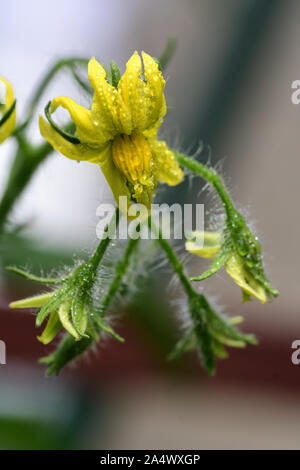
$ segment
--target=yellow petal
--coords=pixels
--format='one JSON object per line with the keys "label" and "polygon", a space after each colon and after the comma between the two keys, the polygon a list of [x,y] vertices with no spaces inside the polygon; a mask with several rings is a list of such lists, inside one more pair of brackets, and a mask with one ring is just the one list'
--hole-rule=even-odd
{"label": "yellow petal", "polygon": [[187,250],[192,253],[205,258],[212,258],[216,256],[221,247],[222,239],[222,233],[216,232],[212,232],[196,231],[192,233],[194,240],[188,240],[185,245],[186,249]]}
{"label": "yellow petal", "polygon": [[50,316],[46,326],[41,336],[38,336],[37,339],[45,345],[50,343],[56,336],[61,329],[62,327],[57,311],[53,311]]}
{"label": "yellow petal", "polygon": [[30,297],[16,301],[10,303],[8,307],[16,309],[19,308],[37,308],[41,307],[53,296],[54,292],[50,292],[50,293],[43,294],[35,296]]}
{"label": "yellow petal", "polygon": [[157,139],[158,129],[161,124],[161,121],[157,121],[155,125],[141,132],[150,142],[155,142]]}
{"label": "yellow petal", "polygon": [[70,306],[71,306],[69,302],[64,302],[59,308],[58,314],[60,321],[62,325],[77,341],[81,338],[72,324],[70,318]]}
{"label": "yellow petal", "polygon": [[126,178],[115,165],[113,161],[112,156],[111,147],[108,147],[101,153],[99,163],[101,170],[105,177],[112,191],[114,197],[118,205],[119,203],[119,196],[126,196],[128,202],[127,207],[128,208],[130,204],[131,195],[127,185],[127,181]]}
{"label": "yellow petal", "polygon": [[158,122],[158,126],[166,112],[166,108],[165,99],[163,93],[165,82],[156,62],[148,54],[142,53],[144,63],[145,75],[145,82],[142,78],[142,63],[139,55],[136,50],[126,65],[126,70],[119,83],[118,89],[126,106],[130,110],[133,130],[140,132],[150,129]]}
{"label": "yellow petal", "polygon": [[251,295],[257,298],[263,303],[265,303],[267,299],[265,290],[263,286],[255,280],[255,279],[248,269],[244,264],[242,260],[239,256],[235,254],[231,254],[227,260],[225,264],[226,271],[229,275],[243,290],[246,294]]}
{"label": "yellow petal", "polygon": [[85,144],[74,144],[68,141],[64,138],[40,115],[39,122],[40,130],[41,134],[50,144],[54,149],[62,154],[67,157],[74,160],[81,161],[88,161],[94,163],[99,163],[99,155],[103,149],[102,147],[97,148],[93,148]]}
{"label": "yellow petal", "polygon": [[100,129],[93,125],[91,118],[91,111],[80,105],[70,98],[64,97],[58,97],[53,99],[51,103],[51,112],[53,113],[60,106],[69,111],[71,117],[76,127],[76,135],[81,142],[93,146],[99,146],[106,142],[107,139],[105,135],[101,134]]}
{"label": "yellow petal", "polygon": [[149,125],[149,118],[150,106],[148,90],[145,82],[141,79],[142,71],[142,63],[139,55],[136,50],[127,63],[125,72],[118,84],[118,90],[126,106],[129,110],[131,115],[132,128],[137,131],[146,129]]}
{"label": "yellow petal", "polygon": [[88,74],[90,82],[95,92],[94,95],[91,111],[93,124],[98,127],[100,132],[106,135],[107,139],[111,139],[118,133],[130,134],[132,130],[131,119],[130,113],[123,101],[121,96],[118,92],[118,90],[108,83],[106,79],[106,73],[103,67],[93,58],[89,61],[88,70]]}
{"label": "yellow petal", "polygon": [[178,163],[172,151],[167,146],[166,142],[162,141],[154,141],[150,140],[151,147],[154,161],[154,169],[160,182],[165,183],[171,186],[179,184],[183,180],[184,176],[183,172],[180,168]]}
{"label": "yellow petal", "polygon": [[[16,111],[15,108],[9,117],[0,128],[0,143],[1,143],[10,135],[11,135],[15,127],[16,121]],[[6,87],[4,107],[4,109],[2,113],[2,116],[11,108],[15,100],[13,89],[10,83],[5,79],[1,77],[0,78],[0,82],[2,82]]]}
{"label": "yellow petal", "polygon": [[165,81],[161,72],[158,67],[158,65],[150,55],[142,51],[142,55],[144,66],[144,74],[146,79],[148,92],[151,105],[149,116],[149,123],[148,128],[152,127],[158,121],[162,120],[166,113],[166,104],[164,94]]}

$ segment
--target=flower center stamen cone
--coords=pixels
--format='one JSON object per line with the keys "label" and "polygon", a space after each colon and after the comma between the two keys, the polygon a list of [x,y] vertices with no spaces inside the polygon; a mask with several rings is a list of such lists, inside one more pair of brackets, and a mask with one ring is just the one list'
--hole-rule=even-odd
{"label": "flower center stamen cone", "polygon": [[140,203],[147,205],[151,204],[152,196],[157,184],[156,179],[153,174],[153,159],[150,145],[145,137],[141,134],[136,134],[134,133],[130,135],[119,135],[114,139],[112,147],[112,157],[115,165],[128,181],[133,189],[133,197]]}

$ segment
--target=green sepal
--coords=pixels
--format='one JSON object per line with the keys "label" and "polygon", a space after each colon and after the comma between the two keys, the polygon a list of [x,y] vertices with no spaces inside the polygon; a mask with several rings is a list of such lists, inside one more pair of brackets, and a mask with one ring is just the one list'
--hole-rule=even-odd
{"label": "green sepal", "polygon": [[233,339],[223,334],[216,331],[211,331],[211,333],[215,341],[216,340],[221,344],[222,344],[225,346],[233,347],[238,348],[243,348],[246,346],[246,342],[242,340]]}
{"label": "green sepal", "polygon": [[167,356],[167,361],[172,361],[178,358],[183,354],[193,349],[196,345],[196,338],[194,328],[192,328],[189,332],[184,335],[175,345],[174,347]]}
{"label": "green sepal", "polygon": [[244,334],[240,332],[230,324],[230,320],[223,317],[211,308],[209,314],[209,319],[211,327],[215,335],[221,335],[228,338],[226,340],[233,340],[239,342],[239,341],[244,342],[251,345],[257,345],[258,341],[253,334]]}
{"label": "green sepal", "polygon": [[194,330],[196,338],[196,342],[201,358],[203,366],[207,371],[210,375],[214,375],[216,370],[216,365],[213,347],[213,339],[209,327],[209,320],[208,316],[210,307],[207,301],[204,302],[204,297],[200,294],[195,294],[189,301],[189,305],[191,316],[193,320],[194,324]]}
{"label": "green sepal", "polygon": [[215,374],[216,370],[216,364],[213,346],[213,341],[207,323],[203,321],[197,325],[195,329],[195,333],[197,340],[197,344],[201,359],[203,367],[211,376]]}
{"label": "green sepal", "polygon": [[219,252],[217,254],[210,266],[208,270],[207,270],[199,276],[193,277],[190,278],[191,281],[201,281],[210,277],[220,270],[224,265],[226,261],[228,254],[226,249],[222,248],[221,248]]}
{"label": "green sepal", "polygon": [[158,68],[161,73],[162,71],[163,70],[160,62],[158,58],[154,57],[153,58],[154,62],[158,65]]}
{"label": "green sepal", "polygon": [[41,325],[47,316],[53,311],[58,309],[60,305],[65,299],[65,292],[60,289],[59,290],[54,293],[54,294],[46,304],[41,307],[37,315],[36,320],[36,327],[42,326]]}
{"label": "green sepal", "polygon": [[17,267],[10,266],[6,266],[6,270],[13,272],[22,276],[32,281],[47,284],[58,284],[63,282],[63,279],[59,278],[48,278],[37,276],[28,272]]}
{"label": "green sepal", "polygon": [[229,353],[228,352],[221,343],[215,340],[213,342],[213,346],[214,352],[217,358],[222,359],[226,359],[229,357]]}
{"label": "green sepal", "polygon": [[113,61],[110,61],[111,80],[112,86],[116,88],[118,87],[118,84],[121,78],[121,74],[117,64]]}
{"label": "green sepal", "polygon": [[89,337],[93,338],[94,341],[98,341],[99,339],[99,332],[91,315],[89,315],[88,318],[87,324],[87,328],[86,330]]}
{"label": "green sepal", "polygon": [[113,337],[120,342],[124,342],[125,340],[125,339],[116,333],[112,328],[112,327],[107,324],[100,315],[95,314],[93,318],[99,329],[109,334]]}

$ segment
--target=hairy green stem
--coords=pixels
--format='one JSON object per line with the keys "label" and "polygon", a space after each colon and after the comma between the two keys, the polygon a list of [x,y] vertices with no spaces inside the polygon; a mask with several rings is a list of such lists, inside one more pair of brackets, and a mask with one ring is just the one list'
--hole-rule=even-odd
{"label": "hairy green stem", "polygon": [[[193,288],[189,278],[185,273],[183,265],[179,259],[177,255],[168,241],[163,238],[160,230],[157,230],[158,236],[158,242],[165,253],[175,273],[178,277],[190,301],[197,297],[199,302],[206,311],[209,306],[209,304],[206,298],[203,294],[200,294]],[[153,223],[152,228],[153,230]],[[190,313],[193,314],[193,312]]]}
{"label": "hairy green stem", "polygon": [[158,242],[165,253],[174,271],[178,276],[186,293],[189,297],[193,297],[196,293],[192,286],[188,277],[185,273],[183,266],[175,252],[167,240],[163,238],[161,230],[154,224],[153,220],[150,216],[148,220],[148,225],[150,229],[158,238]]}
{"label": "hairy green stem", "polygon": [[231,220],[233,216],[236,212],[236,210],[230,197],[219,174],[213,169],[209,168],[203,164],[184,154],[174,151],[174,153],[180,165],[197,174],[203,178],[214,187],[220,198],[224,206],[228,219]]}
{"label": "hairy green stem", "polygon": [[129,266],[130,258],[139,241],[139,238],[135,239],[130,239],[128,243],[123,257],[118,263],[116,267],[116,274],[103,301],[101,305],[101,312],[102,314],[107,310],[119,288],[121,284],[123,278],[126,273]]}
{"label": "hairy green stem", "polygon": [[109,232],[107,237],[102,239],[97,248],[95,252],[90,260],[90,264],[92,265],[95,270],[98,266],[107,248],[111,241],[109,234],[116,229],[119,223],[120,217],[120,212],[118,207],[115,212],[105,230],[105,232]]}

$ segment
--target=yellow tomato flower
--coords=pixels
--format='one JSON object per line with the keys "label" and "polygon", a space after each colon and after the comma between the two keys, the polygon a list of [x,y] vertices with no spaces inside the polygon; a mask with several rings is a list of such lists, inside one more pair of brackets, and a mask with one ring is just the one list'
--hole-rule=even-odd
{"label": "yellow tomato flower", "polygon": [[51,113],[60,106],[67,109],[76,127],[76,141],[72,142],[67,140],[40,116],[40,130],[43,137],[58,151],[67,157],[76,160],[83,160],[99,164],[103,173],[109,184],[117,203],[120,196],[127,196],[128,200],[132,199],[149,207],[158,181],[172,185],[176,185],[182,181],[183,174],[174,155],[165,142],[157,140],[157,131],[166,113],[166,104],[164,94],[165,81],[157,63],[150,55],[142,52],[143,66],[139,55],[136,51],[127,63],[125,72],[115,87],[108,82],[106,70],[93,58],[89,61],[88,70],[89,79],[94,91],[91,109],[87,109],[66,97],[55,98],[51,103]]}
{"label": "yellow tomato flower", "polygon": [[[257,298],[263,303],[265,303],[267,299],[266,291],[263,285],[257,280],[254,277],[250,270],[236,251],[232,249],[228,249],[228,253],[224,252],[224,261],[220,261],[218,269],[224,264],[226,271],[236,284],[242,288],[244,300],[249,300],[251,295]],[[216,232],[193,232],[194,239],[186,241],[186,249],[192,253],[205,258],[214,258],[221,251],[223,237],[222,233]],[[198,239],[203,241],[203,243],[199,243]],[[217,268],[213,270],[216,272]]]}
{"label": "yellow tomato flower", "polygon": [[15,99],[13,89],[11,85],[7,80],[0,76],[0,84],[2,83],[6,88],[4,100],[4,103],[0,103],[0,143],[2,143],[5,139],[11,135],[15,127],[16,120]]}

